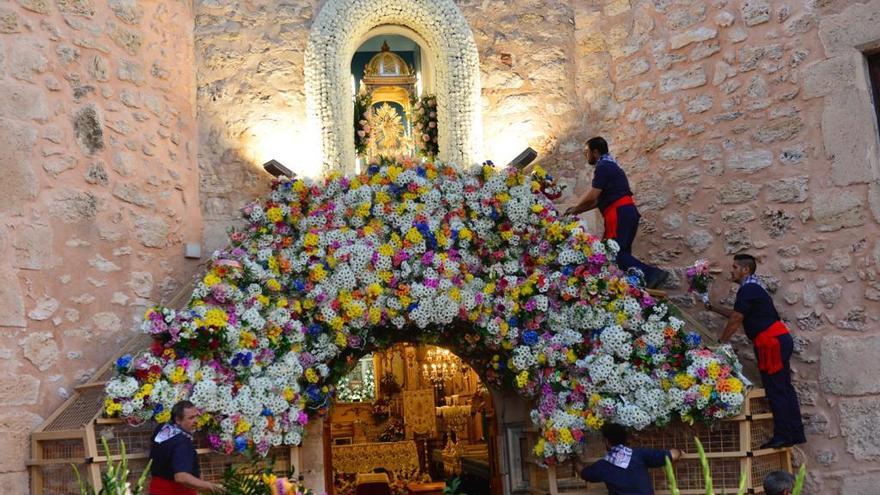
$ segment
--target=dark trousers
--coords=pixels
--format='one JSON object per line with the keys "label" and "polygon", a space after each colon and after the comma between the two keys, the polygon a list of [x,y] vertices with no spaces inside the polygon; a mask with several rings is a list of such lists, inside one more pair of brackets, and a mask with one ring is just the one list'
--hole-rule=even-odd
{"label": "dark trousers", "polygon": [[[791,382],[790,358],[793,351],[793,340],[790,333],[776,337],[780,343],[783,365],[783,369],[771,375],[761,372],[761,379],[773,414],[774,430],[773,440],[778,440],[788,443],[797,444],[806,442],[797,394]],[[755,352],[757,357],[757,348]]]}
{"label": "dark trousers", "polygon": [[632,253],[632,247],[637,231],[640,218],[640,214],[634,205],[626,205],[618,207],[617,212],[617,234],[616,241],[620,247],[617,257],[617,263],[618,267],[625,271],[629,268],[637,268],[643,272],[646,280],[651,281],[657,274],[660,269],[644,263],[635,257]]}

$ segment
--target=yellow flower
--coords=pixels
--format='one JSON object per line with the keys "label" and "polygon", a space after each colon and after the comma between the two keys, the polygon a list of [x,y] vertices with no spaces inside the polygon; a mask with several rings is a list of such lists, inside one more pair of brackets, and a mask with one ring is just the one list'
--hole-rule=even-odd
{"label": "yellow flower", "polygon": [[712,361],[707,368],[707,371],[709,375],[712,379],[717,379],[720,373],[720,368],[719,364],[715,361]]}
{"label": "yellow flower", "polygon": [[177,384],[186,381],[187,376],[185,371],[183,367],[178,366],[174,370],[169,378],[172,383]]}
{"label": "yellow flower", "polygon": [[303,243],[305,247],[314,247],[318,245],[319,241],[319,236],[314,233],[310,232],[305,235]]}
{"label": "yellow flower", "polygon": [[379,248],[378,250],[379,254],[387,257],[391,257],[394,253],[394,249],[391,245],[387,244],[382,244]]}
{"label": "yellow flower", "polygon": [[472,240],[473,236],[473,235],[472,231],[467,228],[462,228],[459,232],[459,238],[467,240]]}
{"label": "yellow flower", "polygon": [[256,296],[256,300],[260,302],[263,307],[268,306],[268,305],[270,301],[269,297],[261,294],[261,295]]}
{"label": "yellow flower", "polygon": [[559,435],[561,442],[566,444],[570,444],[574,443],[574,439],[569,429],[567,428],[561,428],[559,431]]}
{"label": "yellow flower", "polygon": [[370,323],[375,325],[379,323],[381,319],[382,313],[380,309],[376,307],[371,307],[369,311],[369,317]]}
{"label": "yellow flower", "polygon": [[209,326],[221,328],[226,326],[228,321],[228,314],[223,310],[216,308],[207,311],[204,318],[204,322],[205,326]]}
{"label": "yellow flower", "polygon": [[604,423],[604,419],[601,418],[592,414],[589,414],[586,419],[586,423],[588,427],[594,430],[598,430],[602,427]]}
{"label": "yellow flower", "polygon": [[280,208],[276,207],[272,207],[267,210],[266,215],[267,219],[271,222],[275,223],[281,221],[283,218],[283,214]]}
{"label": "yellow flower", "polygon": [[534,452],[536,456],[543,457],[544,455],[545,448],[546,444],[545,440],[543,438],[539,438],[534,448]]}
{"label": "yellow flower", "polygon": [[319,380],[319,376],[316,371],[312,368],[308,368],[305,372],[305,376],[306,378],[309,383],[315,383]]}
{"label": "yellow flower", "polygon": [[277,260],[274,255],[269,257],[268,262],[268,266],[270,270],[271,271],[276,274],[280,273],[279,264]]}
{"label": "yellow flower", "polygon": [[710,396],[712,391],[712,387],[708,384],[704,384],[699,387],[700,392],[703,397],[708,399]]}
{"label": "yellow flower", "polygon": [[269,289],[269,290],[274,291],[276,292],[281,290],[281,284],[275,279],[269,279],[266,284]]}
{"label": "yellow flower", "polygon": [[535,213],[539,213],[544,210],[544,209],[543,205],[539,204],[536,203],[531,206],[531,211]]}
{"label": "yellow flower", "polygon": [[529,376],[528,372],[524,370],[519,373],[516,377],[516,383],[518,388],[523,388],[527,385],[529,380]]}
{"label": "yellow flower", "polygon": [[354,214],[360,217],[365,217],[369,215],[370,213],[371,208],[371,204],[365,202],[360,204],[357,208]]}
{"label": "yellow flower", "polygon": [[208,287],[211,287],[221,282],[221,279],[213,273],[209,272],[203,279],[204,284]]}
{"label": "yellow flower", "polygon": [[283,392],[283,396],[285,400],[289,402],[293,400],[295,397],[295,395],[291,387],[286,387]]}
{"label": "yellow flower", "polygon": [[573,363],[577,361],[577,357],[573,349],[568,349],[566,356],[569,363]]}
{"label": "yellow flower", "polygon": [[366,291],[369,296],[374,298],[379,296],[382,292],[382,287],[378,283],[374,283],[369,285],[366,289]]}
{"label": "yellow flower", "polygon": [[171,416],[171,412],[170,409],[165,409],[159,413],[155,416],[155,420],[159,423],[165,423],[169,421]]}
{"label": "yellow flower", "polygon": [[344,321],[341,316],[336,315],[330,322],[330,324],[331,328],[337,331],[341,331],[343,329],[344,325]]}
{"label": "yellow flower", "polygon": [[242,331],[239,336],[239,346],[245,348],[252,348],[256,347],[257,341],[256,337],[253,333],[246,331]]}
{"label": "yellow flower", "polygon": [[113,416],[119,412],[120,412],[122,408],[121,404],[116,403],[111,398],[106,398],[104,403],[105,411],[107,416]]}
{"label": "yellow flower", "polygon": [[322,264],[316,264],[311,270],[309,277],[311,281],[316,282],[320,282],[325,278],[327,274]]}
{"label": "yellow flower", "polygon": [[235,431],[236,435],[247,432],[251,429],[251,425],[244,418],[240,418],[236,426]]}
{"label": "yellow flower", "polygon": [[685,373],[679,373],[674,377],[674,381],[677,387],[681,389],[686,390],[695,384],[695,379],[689,375]]}
{"label": "yellow flower", "polygon": [[341,347],[345,347],[347,344],[347,338],[344,332],[340,331],[336,333],[335,342],[337,346]]}
{"label": "yellow flower", "polygon": [[406,240],[414,244],[420,243],[423,239],[421,234],[419,232],[415,227],[410,227],[406,234]]}

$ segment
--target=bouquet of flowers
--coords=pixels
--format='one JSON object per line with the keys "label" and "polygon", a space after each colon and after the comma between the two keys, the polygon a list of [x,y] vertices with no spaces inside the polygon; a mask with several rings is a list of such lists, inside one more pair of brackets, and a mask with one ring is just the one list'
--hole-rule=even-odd
{"label": "bouquet of flowers", "polygon": [[362,89],[355,97],[354,110],[354,129],[355,133],[354,140],[356,154],[363,155],[366,151],[369,143],[371,130],[369,123],[370,113],[370,109],[372,102],[372,95],[366,90]]}
{"label": "bouquet of flowers", "polygon": [[405,430],[403,422],[400,418],[394,417],[389,421],[384,430],[377,439],[381,442],[396,442],[404,439],[405,435]]}
{"label": "bouquet of flowers", "polygon": [[432,95],[425,95],[415,102],[414,109],[414,127],[420,155],[432,160],[439,154],[438,134],[437,109],[436,97]]}
{"label": "bouquet of flowers", "polygon": [[373,402],[372,407],[371,413],[373,417],[377,424],[382,422],[386,420],[390,414],[390,405],[388,401],[384,398],[380,398]]}
{"label": "bouquet of flowers", "polygon": [[393,395],[401,391],[401,386],[397,382],[395,376],[390,372],[386,372],[383,376],[380,381],[380,393],[387,395]]}
{"label": "bouquet of flowers", "polygon": [[689,292],[697,294],[705,304],[709,301],[709,288],[713,278],[709,271],[709,261],[700,259],[696,261],[693,265],[687,268],[686,272],[686,276],[689,283]]}

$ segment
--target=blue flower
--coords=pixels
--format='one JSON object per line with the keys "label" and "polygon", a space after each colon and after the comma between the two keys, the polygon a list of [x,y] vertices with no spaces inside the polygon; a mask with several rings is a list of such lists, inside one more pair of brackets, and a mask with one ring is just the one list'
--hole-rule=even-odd
{"label": "blue flower", "polygon": [[418,176],[423,178],[426,177],[426,170],[422,167],[418,167],[416,170],[416,172]]}
{"label": "blue flower", "polygon": [[320,389],[317,385],[312,384],[307,387],[306,391],[306,395],[310,401],[317,403],[322,400],[322,395]]}
{"label": "blue flower", "polygon": [[261,413],[262,416],[272,416],[273,414],[271,410],[267,408],[264,408]]}
{"label": "blue flower", "polygon": [[249,367],[251,363],[252,358],[252,354],[248,351],[244,352],[240,352],[236,353],[231,362],[231,366],[236,367],[240,366],[243,367]]}
{"label": "blue flower", "polygon": [[569,276],[574,273],[574,269],[571,265],[567,265],[561,268],[563,269],[561,270],[564,275]]}
{"label": "blue flower", "polygon": [[240,452],[244,452],[248,446],[248,442],[244,436],[240,436],[236,437],[234,442],[235,448],[236,451]]}
{"label": "blue flower", "polygon": [[647,347],[647,351],[649,355],[652,355],[656,353],[657,352],[657,348],[656,347],[652,345],[648,345]]}
{"label": "blue flower", "polygon": [[528,331],[523,332],[522,337],[523,342],[528,345],[535,345],[538,341],[538,336],[536,332],[531,330],[526,330]]}
{"label": "blue flower", "polygon": [[296,279],[293,283],[293,288],[297,291],[302,291],[305,289],[305,285],[302,280]]}
{"label": "blue flower", "polygon": [[690,332],[685,335],[684,339],[686,344],[690,347],[698,347],[701,343],[701,337],[698,333]]}
{"label": "blue flower", "polygon": [[411,303],[410,303],[407,309],[407,311],[411,312],[415,310],[415,309],[419,307],[419,304],[415,302]]}
{"label": "blue flower", "polygon": [[127,371],[130,366],[132,361],[132,357],[129,353],[120,357],[116,362],[116,368],[121,371]]}
{"label": "blue flower", "polygon": [[309,335],[316,336],[320,334],[322,329],[320,325],[316,323],[313,323],[309,325],[307,330]]}
{"label": "blue flower", "polygon": [[373,164],[368,167],[367,172],[370,176],[377,174],[380,170],[380,168],[377,164]]}

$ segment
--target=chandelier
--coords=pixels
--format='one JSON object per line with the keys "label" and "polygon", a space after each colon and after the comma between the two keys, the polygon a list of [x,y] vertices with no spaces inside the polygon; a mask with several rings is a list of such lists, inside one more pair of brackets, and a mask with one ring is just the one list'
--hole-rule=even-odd
{"label": "chandelier", "polygon": [[426,351],[422,366],[422,375],[424,379],[435,383],[444,381],[452,378],[458,373],[466,373],[470,368],[459,358],[449,350],[437,347],[430,346]]}

